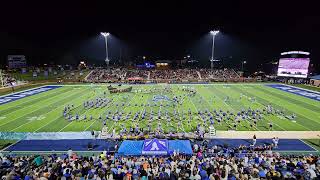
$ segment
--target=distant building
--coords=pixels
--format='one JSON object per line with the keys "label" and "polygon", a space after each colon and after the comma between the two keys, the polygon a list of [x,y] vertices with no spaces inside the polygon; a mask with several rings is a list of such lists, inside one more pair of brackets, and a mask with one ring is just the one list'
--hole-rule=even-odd
{"label": "distant building", "polygon": [[23,68],[27,66],[27,64],[26,59],[24,55],[8,55],[7,60],[8,68],[10,69]]}

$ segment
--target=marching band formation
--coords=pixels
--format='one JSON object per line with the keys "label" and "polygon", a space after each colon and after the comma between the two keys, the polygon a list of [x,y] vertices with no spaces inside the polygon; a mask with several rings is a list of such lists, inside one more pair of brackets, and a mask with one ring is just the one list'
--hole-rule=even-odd
{"label": "marching band formation", "polygon": [[[254,130],[258,130],[259,126],[263,126],[269,130],[273,130],[273,124],[271,121],[263,122],[262,119],[267,119],[271,115],[281,116],[288,119],[293,120],[297,117],[295,114],[289,115],[285,115],[284,111],[269,104],[260,109],[248,107],[248,108],[243,107],[239,110],[226,110],[216,105],[218,101],[222,101],[227,104],[235,100],[227,96],[223,99],[219,99],[214,96],[210,99],[206,99],[201,96],[197,96],[197,91],[193,88],[185,86],[178,88],[179,95],[170,96],[169,94],[173,94],[171,87],[146,89],[142,88],[134,91],[135,95],[129,94],[123,94],[117,97],[109,96],[103,91],[103,95],[83,101],[82,107],[71,104],[64,107],[63,113],[63,117],[70,122],[75,121],[88,121],[99,120],[105,126],[113,122],[118,129],[120,135],[133,134],[137,135],[143,133],[168,134],[176,132],[196,132],[201,136],[205,132],[201,131],[201,127],[208,129],[209,126],[225,127],[228,130],[238,130],[241,126]],[[203,109],[195,107],[194,109],[184,107],[198,102],[200,104],[211,103],[218,108],[213,109],[205,108]],[[240,102],[244,98],[253,104],[257,101],[255,97],[248,97],[241,93],[239,97],[236,101]],[[139,100],[132,102],[133,96],[141,96]],[[101,109],[99,114],[89,112],[95,109]],[[149,99],[151,93],[154,97]],[[148,97],[147,102],[146,99],[146,94]]]}

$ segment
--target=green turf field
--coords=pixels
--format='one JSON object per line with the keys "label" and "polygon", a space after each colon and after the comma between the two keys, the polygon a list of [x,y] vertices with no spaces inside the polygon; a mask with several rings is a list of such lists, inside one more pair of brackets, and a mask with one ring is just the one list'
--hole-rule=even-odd
{"label": "green turf field", "polygon": [[[128,130],[130,126],[134,127],[139,123],[139,127],[146,128],[149,123],[152,128],[156,128],[161,121],[162,127],[166,132],[171,131],[186,132],[194,130],[198,124],[205,126],[211,125],[208,117],[205,113],[205,121],[197,114],[198,110],[204,112],[207,108],[210,112],[222,110],[236,113],[244,109],[262,110],[268,105],[272,105],[273,108],[283,111],[285,115],[271,114],[263,114],[262,120],[258,120],[256,127],[250,127],[251,120],[242,120],[236,130],[269,130],[268,123],[273,122],[273,130],[299,130],[303,131],[320,130],[320,105],[319,101],[312,100],[304,97],[288,93],[260,84],[236,84],[182,85],[173,85],[159,84],[157,85],[133,85],[133,92],[127,93],[109,94],[106,85],[82,85],[66,86],[28,97],[2,105],[0,105],[0,131],[5,132],[47,132],[80,131],[101,130],[103,125],[104,120],[109,111],[113,114],[117,110],[123,114],[119,121],[109,120],[113,116],[109,114],[109,119],[106,123],[110,130],[113,129],[119,130],[126,126]],[[90,109],[82,107],[85,100],[93,100],[98,97],[113,99],[105,107],[93,108]],[[63,110],[65,105],[74,105],[70,112],[72,115],[79,114],[81,120],[85,113],[87,120],[69,121],[63,117]],[[215,119],[215,128],[219,130],[228,130],[233,128],[233,119],[228,120],[224,118],[219,125]],[[189,96],[187,92],[181,89],[185,86],[197,90],[195,96]],[[155,119],[149,122],[151,109],[157,117],[159,109],[161,109],[161,119]],[[174,105],[171,100],[174,96],[178,96],[181,103]],[[293,113],[297,116],[294,122],[284,117],[287,115],[292,115]],[[143,110],[146,110],[146,118],[143,120],[141,116]],[[192,120],[189,120],[188,110],[192,110]],[[175,118],[173,114],[174,108],[180,115]],[[133,121],[133,117],[136,112],[139,112],[138,118]],[[164,117],[166,111],[168,111],[168,122]],[[93,115],[93,120],[89,120],[90,115]],[[160,98],[158,101],[154,101],[156,97]],[[97,117],[102,116],[101,120]],[[228,95],[229,99],[225,100]],[[107,92],[105,96],[103,92]]]}

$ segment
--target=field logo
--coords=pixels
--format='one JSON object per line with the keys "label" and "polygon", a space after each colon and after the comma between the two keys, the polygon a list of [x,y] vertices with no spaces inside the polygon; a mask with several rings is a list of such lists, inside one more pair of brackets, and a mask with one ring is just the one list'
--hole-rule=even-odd
{"label": "field logo", "polygon": [[294,87],[290,86],[283,85],[279,84],[267,84],[269,85],[265,85],[273,88],[274,88],[291,93],[305,97],[315,100],[320,101],[320,93],[315,92]]}
{"label": "field logo", "polygon": [[143,148],[142,150],[142,154],[149,155],[166,155],[168,150],[168,140],[164,139],[146,139],[148,140],[144,140]]}
{"label": "field logo", "polygon": [[30,121],[39,121],[46,118],[44,117],[46,116],[35,116],[31,117],[27,117],[27,120]]}
{"label": "field logo", "polygon": [[164,95],[157,95],[153,96],[153,101],[157,102],[160,101],[170,101],[170,98]]}
{"label": "field logo", "polygon": [[0,97],[0,105],[4,104],[17,100],[30,96],[44,92],[61,87],[63,86],[43,86],[41,87],[32,89],[20,92],[7,95],[3,96]]}

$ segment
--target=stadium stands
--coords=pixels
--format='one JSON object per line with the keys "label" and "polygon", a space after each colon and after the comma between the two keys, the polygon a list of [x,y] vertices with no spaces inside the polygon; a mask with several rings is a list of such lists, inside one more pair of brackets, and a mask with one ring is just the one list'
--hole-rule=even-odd
{"label": "stadium stands", "polygon": [[193,69],[178,69],[176,70],[152,70],[151,72],[150,79],[154,79],[156,80],[161,79],[165,79],[172,80],[170,79],[179,80],[186,79],[184,80],[193,79],[199,79],[199,75],[197,70]]}
{"label": "stadium stands", "polygon": [[199,70],[202,79],[232,79],[239,78],[239,76],[235,71],[231,69],[226,69],[226,68],[224,69],[213,69],[215,70],[207,69],[201,69]]}
{"label": "stadium stands", "polygon": [[5,156],[0,153],[0,174],[3,179],[104,179],[108,180],[115,179],[131,179],[135,180],[142,179],[189,179],[193,180],[208,179],[273,179],[320,179],[320,158],[312,155],[302,156],[289,155],[289,156],[273,153],[266,148],[264,152],[251,150],[250,147],[242,146],[235,148],[227,148],[223,146],[214,146],[210,147],[204,142],[193,143],[193,156],[187,156],[176,151],[170,156],[163,157],[143,156],[121,156],[110,154],[106,151],[102,151],[100,155],[84,156],[78,155],[71,150],[61,155],[53,154],[46,156],[35,155],[23,156]]}
{"label": "stadium stands", "polygon": [[3,72],[1,73],[0,71],[0,74],[2,74],[2,79],[0,79],[0,87],[3,85],[5,87],[11,86],[15,84],[16,84],[16,79],[11,76],[10,75],[10,74]]}
{"label": "stadium stands", "polygon": [[[238,117],[238,122],[247,120],[255,122],[256,117],[263,126],[251,126],[251,128],[269,128],[271,132],[270,123],[261,120],[263,116],[269,119],[269,114],[274,113],[278,117],[284,113],[271,105],[262,103],[258,107],[254,107],[265,99],[251,95],[247,89],[262,88],[257,86],[236,89],[232,90],[229,85],[223,84],[219,87],[215,87],[211,90],[216,94],[209,98],[195,96],[197,89],[187,87],[183,85],[173,92],[169,85],[162,88],[136,89],[140,96],[133,95],[117,96],[118,100],[106,97],[106,92],[101,93],[93,99],[81,99],[80,94],[95,94],[98,89],[82,91],[74,94],[70,99],[78,97],[77,104],[72,103],[66,98],[61,105],[67,104],[66,109],[75,108],[82,102],[85,110],[98,112],[101,107],[109,108],[103,114],[99,114],[94,121],[89,121],[82,115],[82,120],[78,118],[78,108],[73,118],[61,122],[67,124],[61,128],[57,127],[60,132],[73,122],[74,127],[84,128],[83,134],[87,133],[95,138],[89,139],[81,139],[78,135],[73,139],[49,139],[40,140],[23,138],[5,149],[4,154],[0,153],[0,175],[2,179],[107,179],[173,179],[209,180],[216,179],[231,179],[320,179],[320,160],[318,156],[311,155],[284,155],[279,152],[302,151],[315,154],[317,151],[299,139],[281,139],[279,146],[270,139],[259,139],[254,142],[247,139],[219,139],[203,140],[204,134],[198,125],[194,133],[180,133],[173,131],[163,130],[161,122],[153,125],[157,126],[156,133],[150,133],[151,126],[147,137],[158,137],[164,141],[168,138],[167,155],[145,155],[144,149],[144,141],[138,138],[148,131],[138,124],[143,123],[143,119],[162,119],[166,123],[171,123],[179,129],[182,121],[173,122],[173,118],[180,116],[190,124],[191,120],[186,119],[187,108],[184,113],[174,110],[157,112],[149,109],[169,109],[179,103],[181,98],[181,106],[184,97],[192,99],[193,106],[198,111],[188,113],[188,117],[197,117],[195,125],[202,120],[212,124],[216,120],[218,124],[229,117]],[[85,80],[89,82],[105,82],[124,81],[132,79],[141,79],[147,81],[179,81],[183,82],[194,81],[234,81],[241,77],[232,69],[188,69],[144,70],[120,68],[103,69],[97,68],[90,71]],[[114,123],[109,130],[113,140],[97,139],[88,129],[94,124],[103,123],[105,127],[107,123]],[[220,103],[232,107],[237,103],[249,103],[249,108],[241,107],[234,111],[226,108],[218,108]],[[125,139],[119,147],[115,133],[116,126],[123,127],[119,135],[120,139]],[[34,154],[39,151],[49,153],[51,155],[16,155],[17,152]],[[109,87],[110,92],[120,92],[128,89]],[[43,119],[36,117],[28,118],[29,124]],[[236,131],[235,122],[225,127],[229,130]],[[66,91],[77,91],[80,87],[67,86]],[[169,98],[164,94],[175,94],[172,98],[176,103],[170,104]],[[230,95],[226,92],[240,90],[239,95]],[[150,101],[142,102],[148,94],[142,92],[150,92]],[[129,118],[138,123],[125,126]],[[74,75],[65,75],[64,78],[74,79]],[[54,98],[62,92],[53,93],[50,98]],[[117,124],[121,117],[127,121]],[[144,111],[135,111],[131,110],[139,107]],[[207,104],[213,104],[217,109],[210,108]],[[179,96],[174,93],[181,91],[183,95]],[[269,91],[261,89],[262,95]],[[48,125],[50,121],[44,126],[40,123],[40,129]],[[115,100],[110,106],[103,106]],[[149,120],[145,125],[147,126],[153,122]],[[126,108],[130,108],[130,112],[124,112]],[[150,143],[151,148],[159,148]],[[80,151],[85,154],[76,153],[72,151]],[[30,104],[37,100],[30,99]],[[172,118],[167,118],[172,111]],[[81,124],[90,123],[88,127]],[[130,101],[136,96],[136,101]],[[317,109],[310,104],[311,109]],[[11,107],[5,113],[9,114]],[[10,131],[15,128],[7,127]],[[38,133],[33,136],[40,137]],[[62,114],[67,114],[65,109]],[[278,98],[277,94],[270,90]],[[60,108],[56,112],[61,113]],[[254,124],[248,123],[248,127]],[[92,103],[92,107],[87,106]],[[311,121],[310,126],[314,126]],[[3,128],[7,124],[2,124]],[[179,136],[182,140],[177,140]],[[102,154],[92,154],[97,152]]]}
{"label": "stadium stands", "polygon": [[92,82],[105,82],[115,80],[126,80],[134,78],[138,78],[144,80],[155,80],[153,81],[162,80],[187,81],[198,80],[208,80],[223,81],[234,80],[239,79],[239,75],[235,71],[231,69],[213,69],[215,70],[207,69],[174,69],[156,70],[158,69],[152,70],[139,70],[135,69],[133,70],[112,68],[108,70],[104,69],[94,69],[87,78],[87,81]]}
{"label": "stadium stands", "polygon": [[126,78],[133,78],[140,77],[138,78],[148,79],[149,73],[149,71],[143,70],[128,70],[126,76]]}

